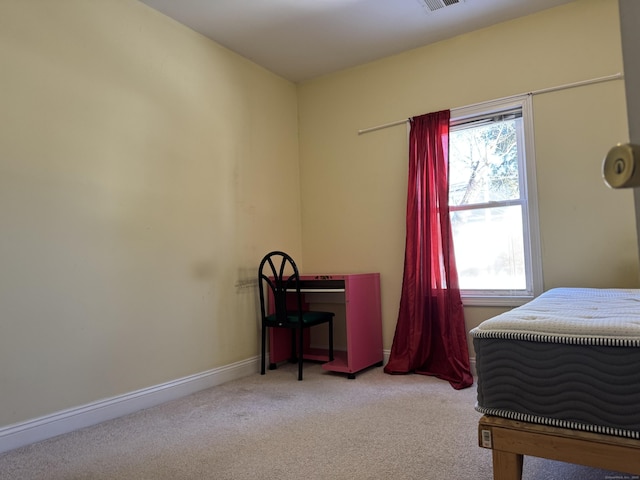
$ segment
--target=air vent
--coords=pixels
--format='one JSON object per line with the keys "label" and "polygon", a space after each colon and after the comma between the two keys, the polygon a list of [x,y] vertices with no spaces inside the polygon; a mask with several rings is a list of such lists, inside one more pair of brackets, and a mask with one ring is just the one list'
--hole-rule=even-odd
{"label": "air vent", "polygon": [[435,12],[433,11],[439,10],[443,8],[464,2],[464,0],[420,0],[424,5],[428,11]]}

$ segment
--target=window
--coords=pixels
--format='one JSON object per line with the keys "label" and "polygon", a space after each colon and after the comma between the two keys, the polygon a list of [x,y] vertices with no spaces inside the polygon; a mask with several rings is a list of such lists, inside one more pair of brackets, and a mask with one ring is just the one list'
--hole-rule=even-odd
{"label": "window", "polygon": [[450,210],[458,275],[463,301],[467,305],[516,305],[524,303],[540,293],[542,288],[536,197],[530,96],[451,110],[449,159]]}

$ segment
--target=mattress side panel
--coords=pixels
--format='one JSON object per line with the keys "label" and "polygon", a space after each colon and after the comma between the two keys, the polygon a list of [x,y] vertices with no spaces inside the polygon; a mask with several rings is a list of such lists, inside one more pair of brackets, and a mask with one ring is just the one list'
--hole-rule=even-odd
{"label": "mattress side panel", "polygon": [[482,412],[522,420],[614,434],[619,429],[636,433],[627,436],[640,436],[640,347],[618,347],[534,342],[496,338],[473,338],[476,353],[477,385],[477,409]]}

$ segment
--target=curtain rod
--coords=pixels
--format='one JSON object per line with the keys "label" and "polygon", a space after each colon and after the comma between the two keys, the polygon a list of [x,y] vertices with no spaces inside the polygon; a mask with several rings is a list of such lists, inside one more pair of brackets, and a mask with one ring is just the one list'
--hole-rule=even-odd
{"label": "curtain rod", "polygon": [[[616,73],[616,74],[590,79],[537,90],[517,95],[513,95],[501,98],[493,101],[502,101],[520,97],[526,95],[534,95],[553,92],[566,89],[609,81],[623,78],[623,73]],[[407,123],[411,119],[404,119],[376,126],[358,130],[358,135],[364,134],[382,129]],[[471,107],[479,105],[487,102],[480,102],[480,103],[469,105]]]}

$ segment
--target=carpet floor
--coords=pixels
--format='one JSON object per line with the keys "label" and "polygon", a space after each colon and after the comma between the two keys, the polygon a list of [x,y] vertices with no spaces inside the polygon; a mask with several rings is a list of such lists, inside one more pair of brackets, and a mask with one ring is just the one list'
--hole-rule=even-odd
{"label": "carpet floor", "polygon": [[[183,479],[248,480],[414,480],[492,480],[491,452],[477,446],[477,424],[481,415],[474,410],[476,386],[460,391],[453,390],[447,382],[420,375],[393,376],[384,374],[381,368],[373,368],[358,374],[356,380],[347,380],[345,376],[323,371],[318,364],[305,365],[304,381],[297,382],[295,365],[285,364],[263,376],[256,374],[120,418],[8,452],[0,456],[0,479],[5,480],[179,480]],[[635,478],[627,475],[525,456],[523,480],[614,480]]]}

